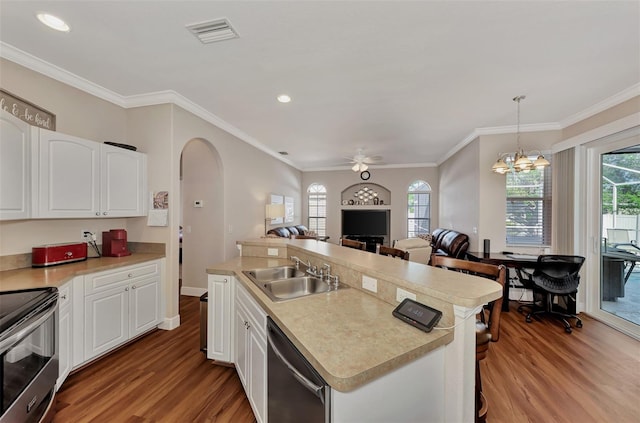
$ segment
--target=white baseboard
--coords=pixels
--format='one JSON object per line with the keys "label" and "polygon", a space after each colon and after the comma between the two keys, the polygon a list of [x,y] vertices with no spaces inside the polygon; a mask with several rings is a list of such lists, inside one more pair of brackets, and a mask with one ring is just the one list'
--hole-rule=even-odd
{"label": "white baseboard", "polygon": [[204,288],[182,286],[181,290],[180,295],[191,296],[195,296],[199,297],[208,291]]}
{"label": "white baseboard", "polygon": [[158,326],[159,329],[166,330],[171,330],[175,329],[180,326],[180,316],[179,314],[175,316],[170,318],[164,318],[162,323]]}

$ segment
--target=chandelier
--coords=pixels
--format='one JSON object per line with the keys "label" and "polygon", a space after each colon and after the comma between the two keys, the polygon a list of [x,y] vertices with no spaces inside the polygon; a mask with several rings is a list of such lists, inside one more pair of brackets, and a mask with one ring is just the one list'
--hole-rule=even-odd
{"label": "chandelier", "polygon": [[[512,98],[517,104],[517,135],[516,133],[517,148],[515,153],[500,153],[498,158],[492,167],[492,172],[500,174],[505,174],[510,171],[521,172],[528,172],[534,169],[543,169],[551,164],[545,158],[540,151],[525,152],[520,145],[520,102],[527,97],[523,95]],[[537,157],[533,162],[528,156],[535,155],[537,152]]]}

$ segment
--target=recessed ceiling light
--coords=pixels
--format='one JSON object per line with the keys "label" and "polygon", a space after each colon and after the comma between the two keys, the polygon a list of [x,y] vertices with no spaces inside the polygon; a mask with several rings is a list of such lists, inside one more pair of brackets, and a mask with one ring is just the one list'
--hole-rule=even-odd
{"label": "recessed ceiling light", "polygon": [[42,23],[51,28],[58,31],[65,32],[69,32],[70,28],[63,20],[53,15],[46,13],[40,13],[36,16]]}
{"label": "recessed ceiling light", "polygon": [[291,101],[291,97],[285,94],[282,94],[277,97],[277,100],[282,103],[288,103]]}

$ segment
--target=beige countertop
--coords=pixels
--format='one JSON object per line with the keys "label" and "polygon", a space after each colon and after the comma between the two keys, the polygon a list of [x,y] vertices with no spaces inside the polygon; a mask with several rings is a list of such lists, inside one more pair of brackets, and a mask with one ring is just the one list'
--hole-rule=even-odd
{"label": "beige countertop", "polygon": [[426,333],[409,326],[392,316],[393,306],[353,288],[343,289],[282,302],[273,302],[243,274],[241,270],[290,264],[288,260],[248,257],[239,257],[207,269],[207,273],[233,275],[249,291],[332,388],[345,392],[350,391],[453,340],[453,330],[436,330]]}
{"label": "beige countertop", "polygon": [[0,272],[0,291],[4,291],[42,287],[58,287],[62,285],[77,276],[93,273],[101,271],[163,258],[164,254],[137,253],[133,253],[129,256],[121,257],[110,257],[90,258],[84,261],[42,268],[27,268],[4,271]]}

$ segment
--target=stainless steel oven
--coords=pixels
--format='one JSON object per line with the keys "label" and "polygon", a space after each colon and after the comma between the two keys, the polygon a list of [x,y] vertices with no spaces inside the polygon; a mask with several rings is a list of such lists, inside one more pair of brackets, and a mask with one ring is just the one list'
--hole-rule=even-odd
{"label": "stainless steel oven", "polygon": [[19,422],[29,423],[50,421],[55,411],[53,402],[58,371],[58,353],[57,326],[58,294],[56,288],[40,288],[24,290],[0,292],[0,387],[2,400],[0,411],[0,423]]}

